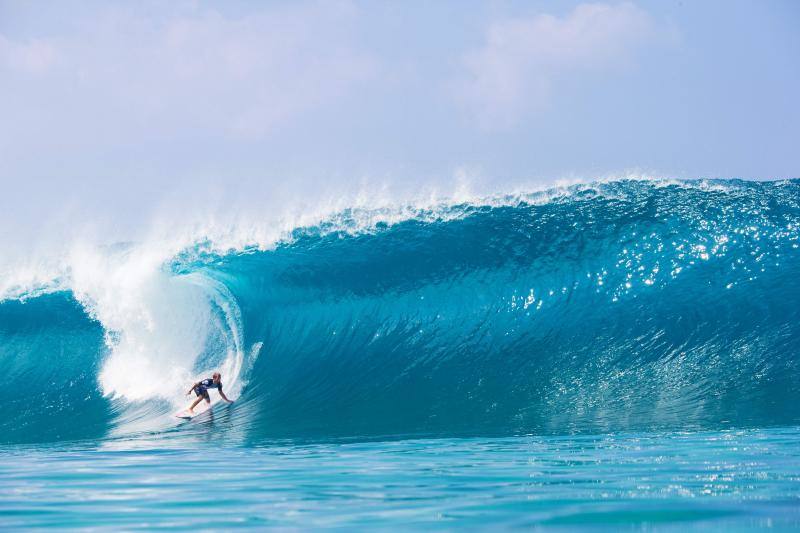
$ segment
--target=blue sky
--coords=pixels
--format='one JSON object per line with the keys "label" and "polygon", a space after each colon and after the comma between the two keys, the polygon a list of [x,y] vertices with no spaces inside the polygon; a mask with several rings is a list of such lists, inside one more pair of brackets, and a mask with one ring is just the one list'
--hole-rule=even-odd
{"label": "blue sky", "polygon": [[485,193],[631,172],[664,176],[766,179],[800,177],[800,4],[791,1],[543,2],[79,2],[38,3],[0,1],[0,217],[5,221],[40,220],[65,206],[70,214],[91,212],[135,225],[163,205],[190,207],[227,199],[258,205],[272,199],[368,188],[414,191],[434,186],[444,190],[466,180]]}

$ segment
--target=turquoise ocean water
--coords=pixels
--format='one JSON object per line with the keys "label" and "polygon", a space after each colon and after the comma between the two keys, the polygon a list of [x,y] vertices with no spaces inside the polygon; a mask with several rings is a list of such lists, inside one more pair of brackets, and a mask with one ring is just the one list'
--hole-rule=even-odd
{"label": "turquoise ocean water", "polygon": [[[7,450],[0,455],[5,466],[0,476],[0,513],[5,527],[130,529],[147,528],[235,528],[239,527],[420,529],[582,527],[597,529],[732,530],[768,527],[786,531],[800,526],[800,429],[785,429],[684,433],[659,433],[564,437],[469,438],[313,444],[275,442],[252,448],[189,444],[166,449],[157,442],[123,445]],[[201,423],[212,441],[216,423],[207,420]]]}
{"label": "turquoise ocean water", "polygon": [[[800,528],[800,182],[678,181],[621,181],[454,204],[344,210],[313,225],[289,229],[273,242],[228,246],[200,237],[176,249],[153,242],[80,249],[53,276],[30,275],[35,282],[8,287],[0,300],[0,363],[11,389],[0,406],[0,529],[52,527],[97,529],[278,527],[401,528],[476,528],[737,529]],[[214,370],[222,370],[226,390],[237,401],[186,423],[171,415],[186,404],[187,385]]]}

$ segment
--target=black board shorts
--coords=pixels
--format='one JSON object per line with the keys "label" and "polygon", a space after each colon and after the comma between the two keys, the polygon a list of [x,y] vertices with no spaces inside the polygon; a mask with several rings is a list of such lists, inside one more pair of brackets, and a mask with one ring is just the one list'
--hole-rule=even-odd
{"label": "black board shorts", "polygon": [[207,400],[210,401],[210,399],[208,391],[209,390],[204,387],[199,386],[194,388],[194,392],[196,393],[197,397],[202,397]]}

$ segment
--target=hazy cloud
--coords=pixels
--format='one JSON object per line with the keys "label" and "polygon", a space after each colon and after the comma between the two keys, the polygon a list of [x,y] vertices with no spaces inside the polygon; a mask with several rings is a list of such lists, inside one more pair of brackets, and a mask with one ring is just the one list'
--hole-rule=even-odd
{"label": "hazy cloud", "polygon": [[0,68],[19,71],[30,74],[36,74],[45,72],[53,63],[55,56],[55,50],[49,43],[38,40],[33,40],[25,42],[14,42],[6,38],[0,34]]}
{"label": "hazy cloud", "polygon": [[[42,137],[64,135],[94,139],[106,132],[132,139],[145,134],[167,136],[193,131],[197,135],[259,137],[292,118],[335,100],[354,86],[373,76],[374,60],[351,42],[350,30],[358,14],[350,3],[333,2],[269,6],[244,15],[226,16],[217,11],[200,7],[151,13],[144,7],[118,5],[80,23],[79,31],[60,33],[24,43],[0,34],[0,72],[5,80],[0,110],[7,118],[15,118]],[[37,123],[37,116],[47,120]]]}
{"label": "hazy cloud", "polygon": [[492,22],[487,29],[485,43],[480,49],[471,51],[462,58],[468,74],[457,87],[457,96],[472,116],[488,129],[504,128],[513,125],[519,118],[546,104],[554,91],[560,77],[616,67],[628,63],[636,50],[653,32],[653,23],[648,14],[632,4],[581,4],[562,18],[546,14],[517,18],[509,18]]}

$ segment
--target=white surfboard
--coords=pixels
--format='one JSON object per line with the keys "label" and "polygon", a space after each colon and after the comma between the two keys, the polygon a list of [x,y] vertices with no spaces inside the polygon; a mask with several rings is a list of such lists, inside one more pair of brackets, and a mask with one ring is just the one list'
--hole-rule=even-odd
{"label": "white surfboard", "polygon": [[191,413],[188,410],[188,406],[184,409],[174,414],[175,417],[180,418],[185,420],[189,420],[212,409],[219,402],[219,398],[212,399],[210,404],[202,400],[194,409]]}

